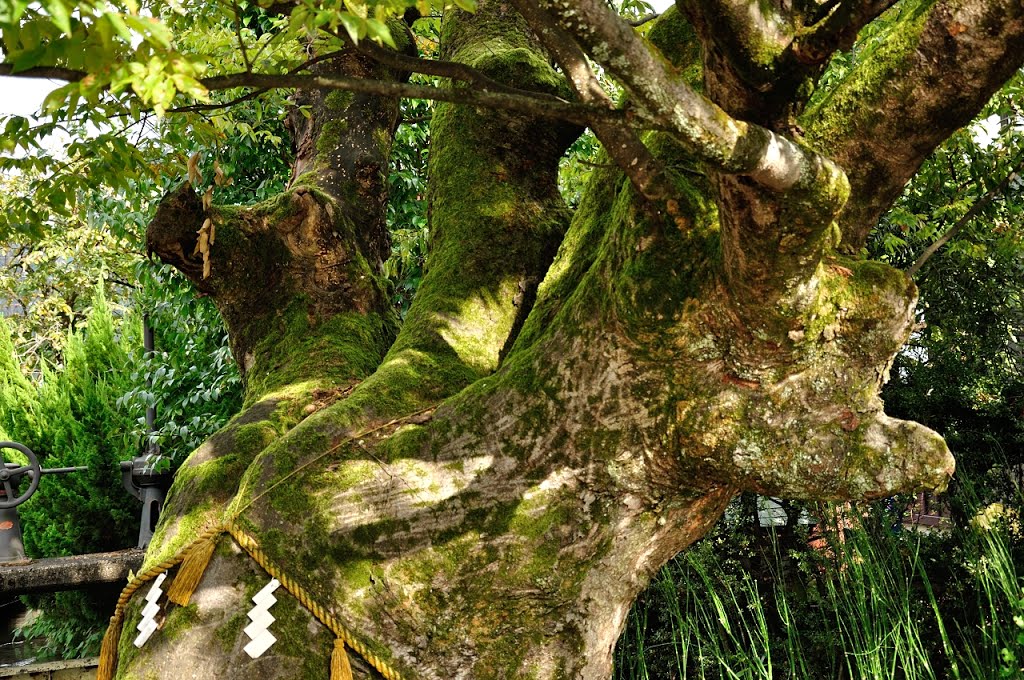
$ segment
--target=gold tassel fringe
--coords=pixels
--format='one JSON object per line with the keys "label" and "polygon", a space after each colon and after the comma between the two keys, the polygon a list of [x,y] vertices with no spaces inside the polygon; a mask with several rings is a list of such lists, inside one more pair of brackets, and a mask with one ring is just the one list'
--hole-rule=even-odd
{"label": "gold tassel fringe", "polygon": [[353,675],[345,644],[341,638],[336,638],[335,644],[331,659],[331,667],[330,680],[353,680]]}
{"label": "gold tassel fringe", "polygon": [[121,609],[117,608],[112,617],[102,643],[96,676],[97,680],[113,680],[117,665],[118,650],[123,624]]}
{"label": "gold tassel fringe", "polygon": [[203,576],[214,551],[219,535],[203,539],[195,543],[184,558],[167,592],[168,600],[182,606],[187,606],[191,598]]}

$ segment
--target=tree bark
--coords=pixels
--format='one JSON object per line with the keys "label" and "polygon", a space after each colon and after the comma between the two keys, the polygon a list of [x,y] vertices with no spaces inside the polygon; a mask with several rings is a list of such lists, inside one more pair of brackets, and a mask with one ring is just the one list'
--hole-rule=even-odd
{"label": "tree bark", "polygon": [[[878,394],[888,367],[913,328],[916,290],[907,276],[880,263],[838,255],[837,215],[846,230],[865,229],[876,199],[863,194],[857,162],[839,167],[826,157],[834,147],[787,137],[804,179],[783,188],[714,158],[675,130],[638,137],[604,132],[650,154],[641,177],[610,167],[597,168],[572,219],[557,192],[557,162],[580,129],[523,114],[439,103],[433,117],[429,198],[432,241],[426,276],[403,325],[396,331],[378,270],[386,253],[385,171],[396,109],[392,99],[299,93],[311,116],[292,118],[299,154],[290,191],[262,206],[206,211],[188,185],[167,196],[149,230],[150,249],[179,268],[220,305],[246,382],[246,409],[189,458],[178,474],[146,564],[173,556],[205,527],[235,519],[257,538],[269,558],[391,666],[410,678],[608,678],[612,653],[632,601],[658,567],[706,532],[738,490],[796,499],[860,499],[946,484],[954,464],[943,441],[931,429],[886,417]],[[247,599],[270,578],[229,539],[222,538],[189,607],[170,607],[162,628],[140,652],[122,638],[119,677],[326,678],[334,637],[290,595],[278,592],[274,646],[257,661],[244,655]],[[443,58],[471,66],[503,85],[568,98],[571,90],[521,16],[505,3],[482,2],[477,13],[449,12],[441,32]],[[673,40],[707,32],[710,2],[690,3],[687,20],[670,10],[650,32],[658,73],[681,89],[696,68],[751,55],[718,39],[703,66]],[[751,100],[730,95],[753,78],[790,94],[790,106],[756,122],[781,141],[803,103],[785,79],[746,64],[704,81],[724,111],[740,116]],[[551,2],[523,6],[542,39],[572,40],[593,52],[596,38]],[[208,277],[195,250],[197,229],[211,213],[218,230]],[[332,66],[339,74],[403,78],[352,53]],[[583,94],[592,84],[571,44],[552,47]],[[632,80],[641,106],[670,100]],[[784,41],[769,68],[785,69],[793,45]],[[350,654],[356,677],[378,677],[356,654]],[[136,625],[143,599],[133,600],[125,628]],[[812,128],[825,102],[802,113]],[[812,82],[820,68],[800,68]],[[980,89],[967,107],[984,104]]]}

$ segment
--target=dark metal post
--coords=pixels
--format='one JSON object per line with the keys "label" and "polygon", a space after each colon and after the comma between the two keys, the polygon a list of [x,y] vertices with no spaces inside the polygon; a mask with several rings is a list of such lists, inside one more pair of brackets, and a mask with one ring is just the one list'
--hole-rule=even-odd
{"label": "dark metal post", "polygon": [[[150,325],[148,315],[144,315],[143,320],[143,334],[145,357],[150,358],[155,354],[154,334],[152,326]],[[155,406],[152,405],[147,407],[146,414],[146,424],[148,433],[152,434],[156,430],[155,423]],[[152,381],[150,378],[147,383],[148,388],[152,388]]]}
{"label": "dark metal post", "polygon": [[[158,444],[147,439],[146,449],[144,454],[130,461],[121,461],[122,479],[124,487],[143,503],[138,544],[139,549],[147,547],[154,533],[172,476],[167,468],[170,462],[161,455]],[[149,316],[145,315],[143,321],[144,349],[147,357],[152,357],[155,351],[153,330],[149,322]],[[146,413],[147,432],[151,435],[156,431],[155,422],[155,406],[148,406]],[[147,386],[152,387],[151,379]]]}

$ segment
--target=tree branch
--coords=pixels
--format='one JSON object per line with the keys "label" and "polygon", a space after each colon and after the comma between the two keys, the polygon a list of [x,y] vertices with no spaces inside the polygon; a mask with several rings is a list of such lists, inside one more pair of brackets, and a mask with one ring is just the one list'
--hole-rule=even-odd
{"label": "tree branch", "polygon": [[788,52],[794,56],[797,62],[810,65],[823,65],[838,50],[849,50],[861,29],[895,4],[896,0],[849,0],[831,4],[827,12],[817,18],[812,25],[788,46]]}
{"label": "tree branch", "polygon": [[654,55],[629,26],[622,21],[600,0],[581,0],[570,7],[552,0],[537,0],[537,5],[551,13],[562,28],[574,36],[581,46],[612,73],[630,93],[633,103],[644,110],[650,118],[667,128],[673,136],[701,160],[724,173],[748,176],[759,184],[773,191],[787,191],[795,188],[810,192],[822,191],[817,204],[823,209],[838,212],[846,198],[846,181],[842,170],[829,160],[770,130],[734,119],[719,107],[694,91],[663,61]]}
{"label": "tree branch", "polygon": [[650,13],[634,19],[628,21],[629,25],[635,28],[642,26],[660,17],[662,15],[658,13]]}
{"label": "tree branch", "polygon": [[626,121],[626,115],[624,111],[564,101],[540,95],[482,91],[466,88],[450,89],[405,83],[377,81],[350,77],[309,75],[237,73],[208,78],[201,81],[208,90],[214,91],[239,87],[341,90],[388,97],[422,99],[508,110],[550,119],[558,119],[585,125],[593,120]]}
{"label": "tree branch", "polygon": [[1015,178],[1019,177],[1019,173],[1024,166],[1024,152],[1015,158],[1010,171],[1003,180],[975,202],[967,212],[948,230],[929,246],[907,271],[909,277],[914,277],[928,260],[943,246],[953,238],[987,207],[995,198],[1002,194]]}
{"label": "tree branch", "polygon": [[231,107],[236,105],[256,98],[270,91],[270,88],[259,88],[226,102],[203,104],[198,104],[175,107],[167,109],[166,113],[183,113],[213,111]]}
{"label": "tree branch", "polygon": [[[551,119],[562,120],[581,125],[588,125],[595,121],[604,121],[629,124],[640,129],[657,129],[658,126],[640,116],[627,116],[626,112],[607,107],[570,102],[542,93],[533,93],[499,86],[497,91],[464,88],[452,89],[398,82],[380,81],[338,76],[302,75],[297,73],[275,74],[242,72],[205,78],[200,81],[209,92],[245,87],[251,87],[264,91],[275,88],[302,89],[341,90],[387,97],[435,100],[494,109],[501,109]],[[36,67],[13,73],[11,64],[0,64],[0,75],[31,78],[44,78],[78,82],[88,76],[87,72],[57,67]],[[436,71],[438,75],[460,79],[462,75],[479,82],[482,76],[460,69],[447,70],[445,63],[414,59],[421,72]],[[199,104],[172,109],[183,112],[222,108],[223,104]],[[251,99],[248,94],[233,103]]]}
{"label": "tree branch", "polygon": [[[608,107],[614,106],[594,74],[584,53],[567,33],[557,26],[552,17],[529,0],[513,0],[514,5],[565,72],[571,87],[583,103]],[[634,187],[647,199],[653,201],[663,201],[671,196],[671,190],[665,178],[663,167],[653,156],[635,131],[622,124],[595,121],[591,126],[606,152],[629,178]]]}
{"label": "tree branch", "polygon": [[[167,109],[168,113],[200,112],[228,108],[235,105],[255,98],[269,91],[272,88],[259,88],[227,102],[191,105]],[[335,51],[315,56],[288,71],[289,75],[297,74],[325,61],[339,57],[344,53],[341,51]],[[248,65],[246,71],[250,73]]]}
{"label": "tree branch", "polygon": [[873,46],[865,51],[858,65],[829,92],[820,94],[800,119],[810,143],[827,153],[849,173],[853,196],[840,218],[844,247],[855,253],[865,244],[869,233],[928,155],[955,130],[975,117],[991,96],[1024,62],[1024,6],[1017,0],[965,0],[957,2],[941,0],[923,8],[911,6]]}
{"label": "tree branch", "polygon": [[[422,74],[442,77],[464,82],[477,87],[484,91],[531,97],[547,101],[558,102],[564,101],[552,95],[524,90],[507,86],[489,77],[474,67],[453,61],[425,59],[406,55],[381,47],[370,41],[365,40],[353,46],[360,53],[371,57],[380,63],[390,67]],[[335,36],[347,41],[346,37],[336,33]],[[610,101],[608,108],[613,108]]]}
{"label": "tree branch", "polygon": [[242,34],[242,22],[239,8],[237,2],[232,2],[232,9],[235,16],[235,22],[234,29],[240,52],[246,71],[252,71],[252,64],[249,58],[246,46]]}
{"label": "tree branch", "polygon": [[794,31],[788,20],[769,3],[751,2],[747,0],[682,0],[680,7],[700,34],[704,43],[713,43],[725,56],[731,66],[738,72],[745,83],[757,86],[762,86],[774,79],[776,63],[792,40]]}
{"label": "tree branch", "polygon": [[61,80],[69,82],[76,82],[85,78],[89,74],[85,71],[53,66],[37,66],[21,70],[15,72],[12,64],[0,63],[0,76],[6,76],[22,78],[31,78]]}

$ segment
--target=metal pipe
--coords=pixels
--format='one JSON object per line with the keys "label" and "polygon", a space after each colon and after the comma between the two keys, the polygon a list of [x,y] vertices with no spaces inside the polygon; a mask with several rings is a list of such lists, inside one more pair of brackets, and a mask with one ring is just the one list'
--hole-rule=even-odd
{"label": "metal pipe", "polygon": [[[143,318],[143,330],[144,350],[146,358],[152,358],[155,352],[154,333],[153,329],[149,321],[149,315],[145,314]],[[146,424],[148,432],[151,434],[156,431],[155,424],[155,405],[147,406],[146,415]],[[152,377],[147,379],[147,387],[152,389]]]}
{"label": "metal pipe", "polygon": [[89,466],[77,466],[75,467],[49,468],[44,468],[40,470],[40,474],[56,474],[77,472],[82,471],[87,471]]}
{"label": "metal pipe", "polygon": [[[171,479],[169,472],[158,471],[157,466],[162,460],[159,446],[151,436],[156,432],[155,419],[156,411],[154,406],[148,406],[146,412],[146,423],[149,436],[144,454],[130,461],[121,462],[122,480],[125,488],[143,503],[138,544],[139,549],[147,547],[153,535]],[[154,333],[147,313],[143,318],[143,336],[145,356],[151,359],[155,353]],[[152,378],[148,378],[147,385],[152,391]]]}

